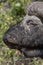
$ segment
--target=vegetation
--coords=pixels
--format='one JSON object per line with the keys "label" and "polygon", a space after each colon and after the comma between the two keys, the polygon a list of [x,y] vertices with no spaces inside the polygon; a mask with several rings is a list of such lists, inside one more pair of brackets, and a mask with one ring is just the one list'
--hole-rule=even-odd
{"label": "vegetation", "polygon": [[[3,38],[4,32],[8,29],[11,24],[16,24],[16,23],[21,21],[25,15],[24,9],[26,4],[28,4],[26,3],[31,1],[29,0],[0,0],[0,65],[14,65],[14,60],[17,58],[21,58],[22,56],[18,50],[10,49],[6,46],[2,40]],[[35,64],[33,65],[38,65],[38,62],[41,63],[34,58],[33,63]],[[31,65],[31,64],[32,63],[28,64]],[[43,63],[41,64],[43,65]],[[43,61],[43,60],[42,59],[42,61]],[[22,63],[22,65],[23,65],[23,64]]]}

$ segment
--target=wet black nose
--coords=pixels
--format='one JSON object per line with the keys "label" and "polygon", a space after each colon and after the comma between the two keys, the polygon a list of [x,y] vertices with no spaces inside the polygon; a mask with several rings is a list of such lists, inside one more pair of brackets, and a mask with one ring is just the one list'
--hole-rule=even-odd
{"label": "wet black nose", "polygon": [[13,49],[17,49],[18,47],[19,46],[12,43],[14,42],[10,42],[10,38],[8,38],[8,34],[4,34],[3,37],[3,41],[9,48]]}
{"label": "wet black nose", "polygon": [[3,36],[3,42],[5,43],[9,42],[7,40],[7,35],[5,33]]}
{"label": "wet black nose", "polygon": [[12,44],[8,42],[7,38],[7,34],[4,34],[3,37],[3,41],[9,48],[13,48],[14,44],[13,46]]}

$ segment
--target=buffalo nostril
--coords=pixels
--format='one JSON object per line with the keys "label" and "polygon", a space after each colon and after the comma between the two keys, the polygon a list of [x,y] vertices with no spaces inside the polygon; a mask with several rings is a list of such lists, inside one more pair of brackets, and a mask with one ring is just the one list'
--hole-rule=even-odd
{"label": "buffalo nostril", "polygon": [[4,35],[3,38],[4,43],[8,42],[7,41],[7,35]]}
{"label": "buffalo nostril", "polygon": [[5,34],[3,37],[5,41],[7,39],[8,40],[12,38],[13,37],[9,34]]}
{"label": "buffalo nostril", "polygon": [[7,43],[8,41],[12,41],[12,39],[10,35],[6,34],[3,36],[3,39],[4,43]]}
{"label": "buffalo nostril", "polygon": [[15,43],[13,44],[17,43],[16,37],[13,35],[9,34],[5,34],[3,37],[3,40],[6,44],[7,42],[10,43]]}

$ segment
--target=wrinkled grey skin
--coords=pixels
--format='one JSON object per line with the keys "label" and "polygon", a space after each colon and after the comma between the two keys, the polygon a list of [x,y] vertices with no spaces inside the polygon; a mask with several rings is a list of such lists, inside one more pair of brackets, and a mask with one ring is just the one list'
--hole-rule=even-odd
{"label": "wrinkled grey skin", "polygon": [[29,15],[34,15],[40,18],[43,23],[43,2],[35,1],[37,2],[34,2],[28,3],[26,7],[25,8],[25,13]]}
{"label": "wrinkled grey skin", "polygon": [[22,51],[24,55],[24,56],[28,58],[28,57],[32,58],[30,57],[39,57],[43,58],[43,49],[28,49],[24,48],[23,50],[22,48]]}
{"label": "wrinkled grey skin", "polygon": [[[38,17],[34,16],[30,16],[26,15],[23,20],[22,22],[15,24],[17,25],[12,25],[5,33],[3,37],[3,40],[7,46],[11,48],[20,50],[26,57],[32,57],[43,56],[43,49],[42,51],[43,45],[43,25],[41,21]],[[37,54],[37,52],[38,52],[38,53]]]}
{"label": "wrinkled grey skin", "polygon": [[[3,37],[3,40],[7,46],[11,48],[20,50],[25,55],[25,57],[37,57],[38,55],[39,57],[43,57],[43,24],[42,23],[43,23],[43,2],[34,2],[27,5],[26,7],[26,10],[25,11],[26,11],[26,14],[29,14],[24,17],[23,21],[15,25],[12,25],[5,33]],[[31,15],[31,16],[28,16],[28,15]],[[34,17],[33,15],[35,15]],[[36,17],[36,16],[38,16]],[[38,18],[38,17],[40,17]]]}

